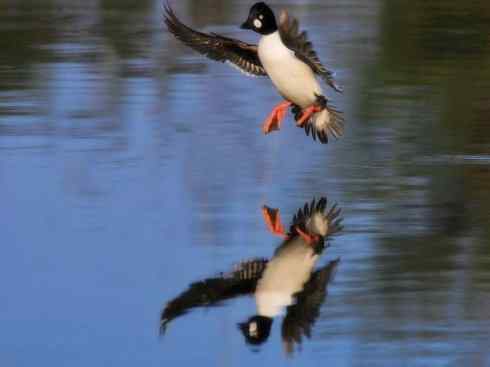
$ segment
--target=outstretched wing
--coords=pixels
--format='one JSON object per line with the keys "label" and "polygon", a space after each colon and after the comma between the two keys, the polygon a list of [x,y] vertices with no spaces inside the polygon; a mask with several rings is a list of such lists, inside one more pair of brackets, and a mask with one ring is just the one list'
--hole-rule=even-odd
{"label": "outstretched wing", "polygon": [[296,295],[296,303],[287,307],[287,312],[282,325],[282,338],[286,349],[286,353],[291,354],[294,350],[294,344],[300,345],[304,336],[310,338],[311,334],[311,330],[319,315],[320,308],[327,296],[327,285],[333,280],[340,258],[329,263],[314,273],[310,279],[305,285],[302,291]]}
{"label": "outstretched wing", "polygon": [[164,20],[170,32],[178,39],[188,46],[200,53],[214,60],[222,62],[227,62],[236,67],[245,74],[256,76],[266,76],[267,74],[259,59],[256,45],[249,44],[235,39],[224,37],[214,33],[208,34],[196,31],[185,25],[177,18],[171,7],[167,4],[165,8]]}
{"label": "outstretched wing", "polygon": [[265,268],[267,263],[267,259],[254,259],[237,264],[234,270],[229,273],[219,275],[218,277],[210,278],[197,282],[191,284],[188,289],[172,300],[167,303],[161,314],[160,325],[160,331],[163,335],[170,321],[189,312],[192,309],[199,307],[212,307],[225,300],[254,292],[257,282]]}
{"label": "outstretched wing", "polygon": [[329,85],[338,92],[342,92],[342,88],[337,85],[333,77],[333,73],[325,68],[320,61],[315,51],[314,51],[312,43],[308,40],[306,31],[299,32],[299,24],[297,19],[290,17],[287,11],[283,10],[280,15],[279,30],[280,35],[283,42],[289,49],[293,51],[297,57],[310,66],[314,73],[318,75]]}

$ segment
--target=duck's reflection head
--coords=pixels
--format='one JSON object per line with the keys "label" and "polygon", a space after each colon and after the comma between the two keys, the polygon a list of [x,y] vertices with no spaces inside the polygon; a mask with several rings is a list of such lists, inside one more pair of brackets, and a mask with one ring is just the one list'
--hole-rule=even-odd
{"label": "duck's reflection head", "polygon": [[272,318],[263,316],[256,315],[250,318],[247,322],[241,323],[238,326],[244,336],[247,343],[253,345],[260,345],[265,342],[268,338],[270,333],[273,320]]}

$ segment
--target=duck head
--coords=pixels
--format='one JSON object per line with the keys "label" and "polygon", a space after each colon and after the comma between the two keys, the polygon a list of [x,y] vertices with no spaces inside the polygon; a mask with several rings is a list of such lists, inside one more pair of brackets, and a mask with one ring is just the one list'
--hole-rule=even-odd
{"label": "duck head", "polygon": [[250,10],[249,15],[247,19],[241,26],[242,29],[249,29],[254,31],[262,35],[267,35],[273,33],[278,29],[276,21],[275,16],[271,8],[263,2],[258,2],[253,5]]}
{"label": "duck head", "polygon": [[244,336],[247,343],[251,345],[260,345],[264,343],[268,338],[270,333],[273,320],[272,318],[264,316],[257,315],[250,318],[247,322],[241,323],[238,326]]}

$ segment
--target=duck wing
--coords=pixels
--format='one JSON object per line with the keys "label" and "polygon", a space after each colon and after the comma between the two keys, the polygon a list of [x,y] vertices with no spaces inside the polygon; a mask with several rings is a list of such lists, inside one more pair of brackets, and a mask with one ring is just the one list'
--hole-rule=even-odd
{"label": "duck wing", "polygon": [[284,10],[280,13],[279,28],[279,32],[282,41],[290,50],[294,51],[296,57],[297,57],[305,63],[330,86],[337,92],[342,92],[342,88],[338,86],[333,77],[333,73],[323,66],[313,48],[312,44],[308,39],[306,31],[299,32],[299,23],[297,19],[289,16],[288,11]]}
{"label": "duck wing", "polygon": [[333,280],[340,258],[329,263],[314,273],[304,287],[302,291],[296,294],[296,303],[287,307],[286,315],[283,321],[281,333],[287,355],[294,351],[295,344],[300,345],[304,336],[310,338],[311,334],[311,330],[319,315],[321,306],[325,301],[327,294],[327,285]]}
{"label": "duck wing", "polygon": [[256,45],[246,43],[235,39],[222,36],[215,33],[205,33],[194,30],[184,24],[178,19],[170,6],[167,3],[164,8],[165,12],[164,17],[164,21],[169,31],[179,40],[188,46],[211,59],[222,62],[226,62],[237,68],[242,72],[251,76],[268,76],[259,59]]}
{"label": "duck wing", "polygon": [[169,323],[176,318],[185,314],[195,308],[216,306],[220,302],[240,296],[249,294],[254,292],[257,284],[265,268],[268,261],[267,259],[254,259],[238,263],[231,272],[221,274],[216,277],[207,279],[190,284],[189,288],[172,300],[167,303],[161,313],[160,324],[160,333],[164,334]]}

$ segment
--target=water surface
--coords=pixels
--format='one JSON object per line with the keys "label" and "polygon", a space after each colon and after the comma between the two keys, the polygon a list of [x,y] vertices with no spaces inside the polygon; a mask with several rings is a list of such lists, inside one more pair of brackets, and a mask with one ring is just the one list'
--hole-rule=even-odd
{"label": "water surface", "polygon": [[[251,298],[234,300],[207,311],[197,310],[174,322],[163,338],[159,336],[160,309],[192,282],[230,269],[235,262],[254,257],[269,257],[279,242],[266,231],[260,212],[262,204],[280,208],[285,219],[307,200],[325,195],[343,207],[345,229],[325,253],[320,265],[340,257],[340,266],[309,338],[289,363],[344,366],[436,366],[490,366],[490,121],[490,6],[487,1],[404,2],[348,0],[272,2],[276,9],[286,7],[305,24],[320,56],[345,88],[344,95],[329,94],[346,119],[345,136],[325,146],[311,141],[288,120],[280,132],[263,137],[259,126],[279,98],[266,79],[246,78],[225,65],[210,62],[176,42],[162,27],[160,1],[0,1],[0,225],[2,229],[0,332],[0,360],[5,366],[50,365],[195,365],[212,366],[285,364],[287,360],[281,344],[279,324],[275,324],[268,342],[257,350],[247,347],[235,324],[248,317],[255,304]],[[187,24],[251,41],[258,38],[237,28],[246,17],[250,1],[205,0],[176,2],[175,9]]]}

